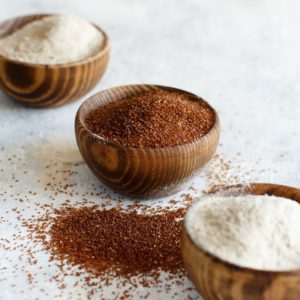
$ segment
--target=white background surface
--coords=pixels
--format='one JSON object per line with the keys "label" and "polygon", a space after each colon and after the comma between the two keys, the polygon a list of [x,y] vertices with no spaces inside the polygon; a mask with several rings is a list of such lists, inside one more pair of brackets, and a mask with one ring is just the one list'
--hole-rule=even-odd
{"label": "white background surface", "polygon": [[[102,80],[90,94],[105,88],[132,83],[154,83],[182,88],[200,95],[211,103],[219,111],[222,127],[221,145],[218,150],[226,160],[231,160],[230,176],[243,175],[241,180],[271,182],[300,186],[300,150],[300,34],[299,1],[285,0],[218,0],[175,0],[112,0],[108,1],[92,0],[45,1],[35,0],[0,0],[0,20],[31,13],[54,12],[77,15],[101,26],[109,34],[111,41],[111,59],[107,71]],[[13,215],[9,216],[4,212],[16,206],[25,208],[25,214],[32,214],[35,199],[29,199],[26,205],[14,199],[25,194],[29,189],[38,192],[40,202],[47,203],[49,196],[42,188],[47,179],[44,165],[56,161],[62,168],[65,163],[82,162],[74,138],[74,118],[77,108],[84,99],[62,108],[42,110],[25,108],[13,102],[0,92],[0,147],[6,147],[0,153],[0,186],[0,194],[12,195],[9,202],[0,197],[0,215],[17,226],[21,226]],[[46,298],[36,290],[27,285],[24,273],[11,274],[0,271],[0,299],[23,299]],[[50,291],[49,299],[58,296],[62,298],[85,299],[85,290],[72,289],[62,293],[41,274],[39,287]],[[82,163],[77,169],[78,174],[71,179],[78,184],[78,191],[83,194],[93,184],[102,187]],[[15,263],[19,264],[15,251],[5,251],[0,249],[0,267],[5,264],[10,270]],[[15,229],[0,222],[0,236],[10,238]],[[152,299],[170,298],[169,294],[162,296],[152,289]],[[21,163],[6,161],[14,155],[20,158]],[[57,195],[57,206],[65,200],[64,195]],[[10,187],[13,175],[20,181]],[[188,295],[181,293],[176,299],[185,299]],[[98,203],[103,200],[91,197],[91,201]],[[205,178],[199,178],[199,184],[205,185]],[[191,296],[197,300],[197,293],[191,292]],[[11,283],[16,283],[20,287],[12,288]],[[135,299],[139,298],[138,290]],[[26,169],[28,174],[23,174]]]}

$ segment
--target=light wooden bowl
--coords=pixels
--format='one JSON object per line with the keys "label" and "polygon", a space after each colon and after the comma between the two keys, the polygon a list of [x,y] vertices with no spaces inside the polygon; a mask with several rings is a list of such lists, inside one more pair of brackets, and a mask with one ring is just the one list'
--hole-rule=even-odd
{"label": "light wooden bowl", "polygon": [[173,194],[182,189],[194,175],[198,174],[201,169],[212,157],[217,147],[220,131],[220,126],[217,114],[215,123],[209,132],[204,136],[193,142],[179,146],[160,148],[137,148],[124,146],[104,139],[88,130],[84,122],[86,117],[89,112],[102,105],[110,102],[117,101],[122,98],[140,93],[146,91],[157,89],[169,90],[193,95],[187,92],[173,88],[154,85],[129,85],[106,90],[98,93],[88,99],[82,104],[77,113],[75,125],[77,142],[81,153],[85,161],[94,174],[104,183],[114,190],[131,197],[142,198],[161,197]]}
{"label": "light wooden bowl", "polygon": [[[204,299],[209,300],[300,300],[300,270],[286,271],[266,271],[240,267],[222,260],[208,253],[202,249],[193,242],[184,225],[182,247],[182,251],[184,263],[190,278]],[[226,188],[224,191],[225,195],[239,195],[243,194],[266,195],[273,195],[292,199],[300,203],[300,190],[295,188],[272,184],[252,184],[248,186],[240,185]]]}
{"label": "light wooden bowl", "polygon": [[[4,57],[0,55],[0,87],[10,97],[23,104],[35,107],[53,107],[62,105],[76,100],[82,96],[95,86],[95,84],[99,81],[105,70],[109,59],[109,42],[108,37],[105,32],[96,26],[96,28],[104,35],[104,41],[103,46],[99,53],[87,59],[75,62],[63,64],[35,64],[22,62]],[[42,14],[34,15],[22,16],[0,23],[0,39],[12,33],[18,29],[31,22],[50,15]]]}

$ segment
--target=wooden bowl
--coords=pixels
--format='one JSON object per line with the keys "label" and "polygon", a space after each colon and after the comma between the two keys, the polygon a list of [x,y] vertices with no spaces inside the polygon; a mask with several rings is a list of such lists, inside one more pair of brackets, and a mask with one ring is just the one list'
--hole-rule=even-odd
{"label": "wooden bowl", "polygon": [[[0,54],[0,87],[7,95],[23,104],[35,107],[51,107],[60,106],[78,99],[94,87],[104,73],[108,62],[109,54],[109,42],[108,37],[105,32],[96,26],[97,29],[103,34],[104,38],[103,47],[96,55],[80,61],[63,64],[35,64],[22,62],[5,57]],[[25,25],[35,20],[38,20],[50,15],[43,14],[17,17],[0,23],[0,39],[11,34]]]}
{"label": "wooden bowl", "polygon": [[82,104],[77,113],[75,125],[77,142],[81,153],[85,161],[94,174],[104,183],[116,191],[131,197],[142,198],[161,197],[173,194],[182,189],[194,175],[198,174],[201,169],[212,157],[216,149],[220,132],[220,126],[218,117],[215,111],[216,117],[215,123],[209,132],[204,136],[190,143],[178,146],[161,148],[138,148],[123,146],[119,144],[106,140],[90,131],[85,125],[85,118],[89,112],[102,105],[111,102],[146,91],[160,89],[179,92],[191,95],[190,93],[177,89],[155,85],[130,85],[114,88],[100,92],[89,98]]}
{"label": "wooden bowl", "polygon": [[[182,247],[182,251],[184,263],[190,278],[204,299],[209,300],[292,300],[300,300],[300,270],[284,271],[271,271],[259,270],[237,266],[216,257],[203,250],[192,241],[185,226],[184,225]],[[248,186],[241,185],[225,188],[225,195],[239,195],[243,194],[266,195],[273,195],[292,199],[300,203],[300,190],[295,188],[272,184],[252,184]]]}

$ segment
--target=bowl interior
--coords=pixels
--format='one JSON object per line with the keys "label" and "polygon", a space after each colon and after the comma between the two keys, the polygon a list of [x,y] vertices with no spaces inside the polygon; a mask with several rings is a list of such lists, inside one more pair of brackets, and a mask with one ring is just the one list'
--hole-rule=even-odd
{"label": "bowl interior", "polygon": [[[214,191],[211,195],[218,196],[238,196],[250,194],[251,195],[267,195],[281,197],[293,200],[300,204],[300,189],[282,185],[262,183],[251,183],[253,184],[244,185],[242,184],[225,187],[221,187]],[[194,242],[184,221],[184,230],[188,237],[192,243],[199,251],[203,253],[207,256],[211,257],[217,262],[221,263],[229,268],[252,272],[266,273],[271,274],[281,274],[285,275],[290,274],[296,274],[300,273],[300,269],[284,270],[277,271],[269,270],[263,270],[252,268],[240,266],[222,259],[205,250],[199,243]]]}
{"label": "bowl interior", "polygon": [[[85,101],[80,107],[77,114],[77,117],[82,126],[96,138],[107,142],[115,145],[122,146],[93,133],[90,129],[88,129],[85,123],[85,119],[88,114],[93,110],[101,106],[112,102],[117,101],[126,97],[136,95],[147,91],[160,89],[170,91],[186,94],[195,99],[198,99],[206,103],[213,112],[215,116],[215,121],[213,125],[209,131],[203,136],[191,142],[186,144],[166,147],[160,148],[150,148],[156,151],[159,149],[175,148],[179,148],[188,144],[191,144],[199,142],[205,137],[208,137],[213,134],[215,130],[219,132],[219,121],[218,116],[216,112],[206,101],[199,97],[189,92],[174,88],[170,87],[157,85],[152,85],[138,84],[136,85],[129,85],[117,87],[110,89],[102,91],[92,96]],[[138,149],[134,147],[126,146],[126,148],[133,148]]]}
{"label": "bowl interior", "polygon": [[[0,23],[0,39],[5,37],[20,29],[26,25],[34,21],[42,19],[49,16],[55,15],[57,14],[36,14],[30,15],[21,16],[4,21]],[[98,53],[85,59],[72,62],[68,63],[54,64],[48,65],[52,68],[64,66],[71,66],[76,65],[87,62],[96,58],[102,55],[109,47],[109,40],[107,35],[101,28],[94,24],[91,24],[99,31],[100,31],[103,36],[103,43],[101,48]],[[0,57],[8,61],[13,62],[17,64],[32,66],[45,66],[45,64],[39,64],[24,62],[9,58],[5,57],[0,54]]]}

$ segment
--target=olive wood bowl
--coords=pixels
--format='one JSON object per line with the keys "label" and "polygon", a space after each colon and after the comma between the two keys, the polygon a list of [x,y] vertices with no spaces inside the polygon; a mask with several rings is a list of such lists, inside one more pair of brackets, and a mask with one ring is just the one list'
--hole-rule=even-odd
{"label": "olive wood bowl", "polygon": [[[247,268],[235,265],[218,258],[212,255],[194,243],[184,224],[182,246],[182,253],[185,267],[190,278],[201,295],[207,300],[300,300],[300,269],[287,271],[270,271]],[[251,184],[247,186],[240,185],[228,187],[218,193],[225,195],[234,195],[234,196],[246,194],[261,195],[273,195],[291,199],[300,203],[300,190],[295,188],[280,185],[270,184]]]}
{"label": "olive wood bowl", "polygon": [[134,198],[156,198],[171,195],[181,190],[202,168],[212,157],[215,152],[218,143],[220,132],[220,126],[218,117],[216,112],[212,109],[216,115],[215,122],[209,132],[204,136],[192,142],[183,145],[160,148],[139,148],[124,146],[105,139],[95,134],[88,129],[85,124],[85,119],[88,113],[100,106],[105,104],[111,102],[146,91],[160,89],[179,92],[187,94],[194,98],[204,101],[196,96],[187,92],[173,88],[155,85],[132,85],[117,87],[107,90],[98,93],[89,98],[82,104],[77,113],[75,123],[76,138],[79,149],[86,163],[98,179],[115,191]]}
{"label": "olive wood bowl", "polygon": [[[105,32],[101,29],[95,26],[104,36],[103,46],[97,54],[84,60],[63,64],[36,64],[23,62],[8,58],[0,55],[0,88],[10,97],[23,104],[34,107],[53,107],[62,105],[76,100],[93,88],[100,79],[106,68],[109,57],[109,39]],[[30,22],[41,19],[50,15],[46,14],[38,14],[18,17],[0,23],[0,39],[6,37]]]}

